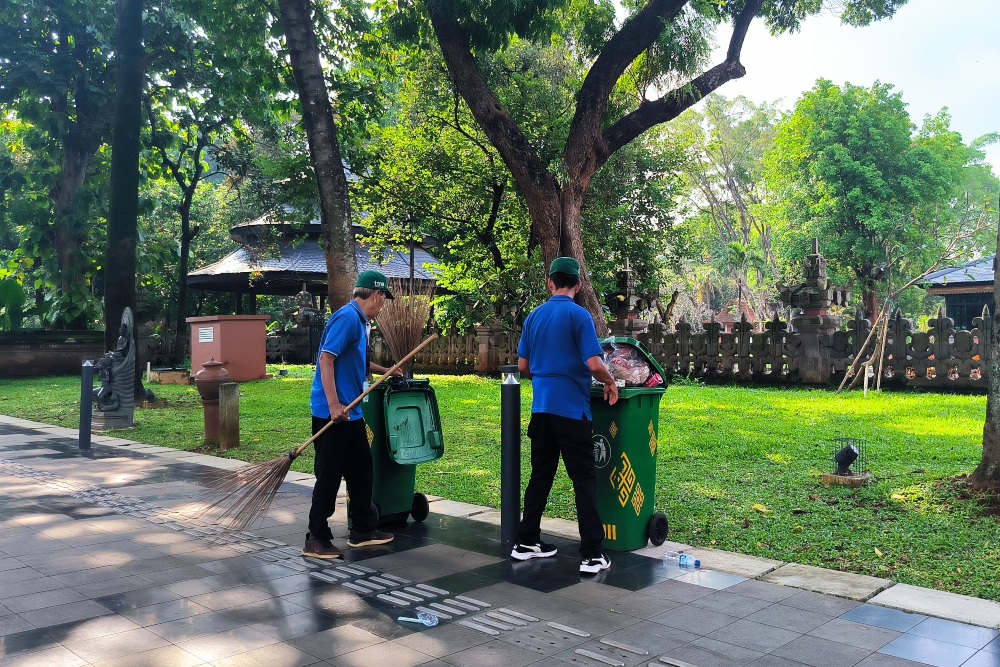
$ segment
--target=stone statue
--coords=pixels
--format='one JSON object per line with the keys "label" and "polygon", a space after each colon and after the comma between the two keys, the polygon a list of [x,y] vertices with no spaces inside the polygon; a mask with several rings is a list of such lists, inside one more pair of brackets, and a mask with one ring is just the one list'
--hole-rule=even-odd
{"label": "stone statue", "polygon": [[318,314],[314,306],[313,296],[307,291],[305,282],[301,290],[296,296],[296,301],[297,309],[294,314],[295,320],[295,326],[298,328],[307,328],[315,319]]}
{"label": "stone statue", "polygon": [[95,364],[95,372],[102,385],[93,389],[94,405],[93,431],[101,432],[113,429],[128,428],[133,427],[135,367],[134,321],[130,308],[125,308],[122,315],[119,335],[115,349],[108,352]]}

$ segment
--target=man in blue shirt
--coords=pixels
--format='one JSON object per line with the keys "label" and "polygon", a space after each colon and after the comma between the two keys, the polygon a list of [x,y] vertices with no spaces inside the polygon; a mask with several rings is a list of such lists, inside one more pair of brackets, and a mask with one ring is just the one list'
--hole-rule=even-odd
{"label": "man in blue shirt", "polygon": [[387,543],[393,540],[393,534],[377,530],[377,520],[371,509],[373,464],[360,404],[347,411],[346,407],[363,393],[368,372],[385,373],[387,369],[367,361],[369,323],[381,310],[387,299],[393,299],[385,276],[377,271],[365,271],[358,276],[352,300],[332,314],[325,327],[319,349],[311,396],[312,433],[316,435],[330,420],[335,423],[314,441],[314,469],[316,477],[305,544],[302,552],[304,556],[325,559],[342,558],[342,552],[333,544],[328,519],[334,514],[341,478],[346,481],[351,503],[352,526],[347,546],[360,547]]}
{"label": "man in blue shirt", "polygon": [[610,567],[610,559],[602,552],[603,526],[597,510],[595,468],[591,430],[590,389],[592,376],[604,384],[604,398],[612,405],[618,400],[618,388],[603,361],[603,354],[591,315],[573,301],[580,288],[579,263],[571,257],[559,257],[551,262],[547,286],[552,298],[527,316],[518,347],[518,367],[521,374],[532,381],[533,394],[532,413],[527,432],[531,442],[531,475],[524,497],[524,509],[517,542],[510,557],[517,560],[555,556],[557,548],[540,541],[540,524],[561,455],[574,488],[580,535],[581,573],[594,574]]}

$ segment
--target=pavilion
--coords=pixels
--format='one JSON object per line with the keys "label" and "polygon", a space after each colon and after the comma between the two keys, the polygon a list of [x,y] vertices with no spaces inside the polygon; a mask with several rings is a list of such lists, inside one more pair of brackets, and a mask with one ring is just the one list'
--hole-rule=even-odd
{"label": "pavilion", "polygon": [[[230,235],[239,247],[221,260],[187,273],[190,288],[237,294],[237,314],[242,314],[242,294],[257,295],[261,294],[294,296],[304,288],[322,301],[327,297],[327,271],[325,255],[320,245],[321,227],[318,218],[303,226],[277,221],[268,214],[257,219],[231,228]],[[374,253],[358,240],[354,241],[358,272],[372,269],[380,271],[390,278],[407,279],[411,277],[411,260],[415,291],[420,291],[435,278],[427,266],[438,262],[428,249],[436,244],[430,237],[424,237],[420,242],[410,242],[404,250],[386,249],[380,253]],[[354,224],[355,237],[362,235],[365,229]],[[273,249],[264,250],[270,239]],[[251,311],[255,310],[255,299],[251,299]]]}
{"label": "pavilion", "polygon": [[984,307],[988,308],[991,314],[996,313],[993,297],[994,281],[993,256],[991,255],[954,267],[944,269],[928,274],[918,283],[927,290],[928,294],[942,296],[945,300],[945,315],[953,320],[956,328],[968,330],[973,328],[973,319],[982,316]]}

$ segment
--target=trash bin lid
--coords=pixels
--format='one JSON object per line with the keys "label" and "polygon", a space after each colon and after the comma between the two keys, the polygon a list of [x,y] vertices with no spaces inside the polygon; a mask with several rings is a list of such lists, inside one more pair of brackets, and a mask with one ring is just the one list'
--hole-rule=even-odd
{"label": "trash bin lid", "polygon": [[[645,360],[649,365],[652,374],[658,374],[660,377],[660,382],[651,386],[656,387],[662,387],[665,382],[666,374],[655,358],[651,354],[640,341],[629,337],[623,337],[619,336],[604,338],[599,341],[603,348],[614,345],[619,346],[624,345],[635,349]],[[628,388],[640,388],[638,387],[625,387]]]}
{"label": "trash bin lid", "polygon": [[401,388],[391,386],[384,394],[384,419],[390,459],[400,464],[410,465],[428,462],[441,458],[444,449],[438,408],[435,393],[428,383],[415,381]]}

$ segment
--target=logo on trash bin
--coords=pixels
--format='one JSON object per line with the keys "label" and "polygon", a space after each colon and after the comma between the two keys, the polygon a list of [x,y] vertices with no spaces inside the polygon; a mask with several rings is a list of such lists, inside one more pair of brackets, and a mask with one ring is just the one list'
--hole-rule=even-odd
{"label": "logo on trash bin", "polygon": [[595,467],[599,469],[604,467],[610,462],[611,448],[610,442],[601,434],[594,434],[592,438]]}
{"label": "logo on trash bin", "polygon": [[609,480],[613,488],[617,490],[619,503],[623,508],[630,502],[638,517],[640,513],[645,499],[641,486],[637,481],[636,473],[626,454],[621,453],[621,470],[617,466],[612,470]]}

